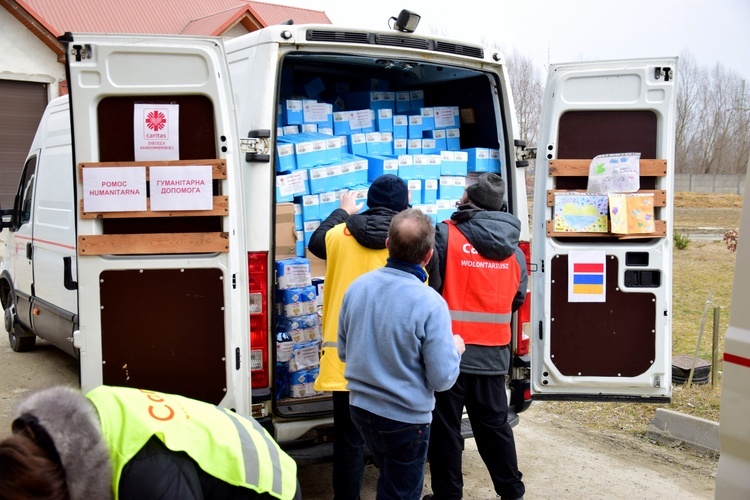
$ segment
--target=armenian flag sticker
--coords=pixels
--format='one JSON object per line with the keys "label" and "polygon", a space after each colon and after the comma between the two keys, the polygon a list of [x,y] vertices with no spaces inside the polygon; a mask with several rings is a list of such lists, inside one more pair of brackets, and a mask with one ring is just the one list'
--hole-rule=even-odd
{"label": "armenian flag sticker", "polygon": [[579,252],[571,252],[568,257],[569,268],[568,273],[568,302],[606,302],[606,256],[604,251],[581,251]]}

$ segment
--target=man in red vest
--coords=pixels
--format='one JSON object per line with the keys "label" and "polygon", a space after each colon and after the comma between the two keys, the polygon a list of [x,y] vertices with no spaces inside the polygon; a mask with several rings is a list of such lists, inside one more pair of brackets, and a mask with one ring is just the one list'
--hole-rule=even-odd
{"label": "man in red vest", "polygon": [[425,497],[437,500],[463,498],[461,421],[464,405],[467,411],[479,452],[490,474],[496,492],[503,500],[523,498],[525,489],[518,466],[513,433],[507,419],[508,408],[505,378],[510,366],[511,314],[524,303],[528,280],[524,255],[518,246],[521,226],[518,218],[504,211],[505,181],[496,173],[484,173],[478,177],[477,182],[467,187],[457,210],[448,221],[438,224],[435,244],[442,281],[441,292],[449,306],[453,333],[463,337],[466,348],[461,360],[459,377],[451,389],[436,394],[428,456],[433,494]]}

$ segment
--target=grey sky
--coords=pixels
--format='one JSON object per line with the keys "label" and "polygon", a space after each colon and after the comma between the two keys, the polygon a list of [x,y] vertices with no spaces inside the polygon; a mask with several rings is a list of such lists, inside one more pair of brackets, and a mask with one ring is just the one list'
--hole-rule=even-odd
{"label": "grey sky", "polygon": [[550,63],[603,59],[629,59],[643,57],[679,56],[684,50],[689,51],[700,66],[710,67],[720,62],[726,70],[734,71],[750,83],[750,0],[497,0],[491,3],[484,0],[370,0],[359,2],[348,0],[265,0],[324,11],[334,24],[366,28],[387,29],[389,17],[398,15],[401,9],[409,9],[421,15],[422,20],[417,32],[427,34],[432,31],[453,38],[499,45],[506,53],[516,49],[522,54],[533,59],[542,71]]}

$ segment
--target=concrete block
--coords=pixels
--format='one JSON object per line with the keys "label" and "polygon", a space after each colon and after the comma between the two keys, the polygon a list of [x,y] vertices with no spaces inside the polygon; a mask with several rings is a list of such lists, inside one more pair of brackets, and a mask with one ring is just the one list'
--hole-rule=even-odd
{"label": "concrete block", "polygon": [[680,442],[687,446],[702,452],[718,453],[720,449],[719,432],[719,423],[669,410],[657,408],[654,419],[650,422],[646,431],[647,437],[661,443],[668,444]]}

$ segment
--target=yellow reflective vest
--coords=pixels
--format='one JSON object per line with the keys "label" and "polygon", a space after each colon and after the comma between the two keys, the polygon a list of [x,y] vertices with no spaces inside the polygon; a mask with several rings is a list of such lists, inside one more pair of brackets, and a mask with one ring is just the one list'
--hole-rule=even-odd
{"label": "yellow reflective vest", "polygon": [[113,469],[113,498],[118,499],[118,487],[123,468],[154,435],[170,450],[186,452],[205,472],[232,485],[244,487],[282,499],[294,499],[297,485],[297,468],[295,463],[254,419],[245,418],[227,409],[181,396],[123,387],[99,386],[85,395],[97,409],[104,437],[109,446]]}
{"label": "yellow reflective vest", "polygon": [[360,245],[348,230],[344,222],[333,227],[326,233],[325,242],[327,255],[323,307],[323,342],[319,375],[314,384],[315,391],[346,391],[346,380],[344,376],[345,364],[339,360],[337,345],[339,313],[345,292],[354,280],[365,273],[385,266],[388,255],[388,249],[376,250],[367,248]]}

